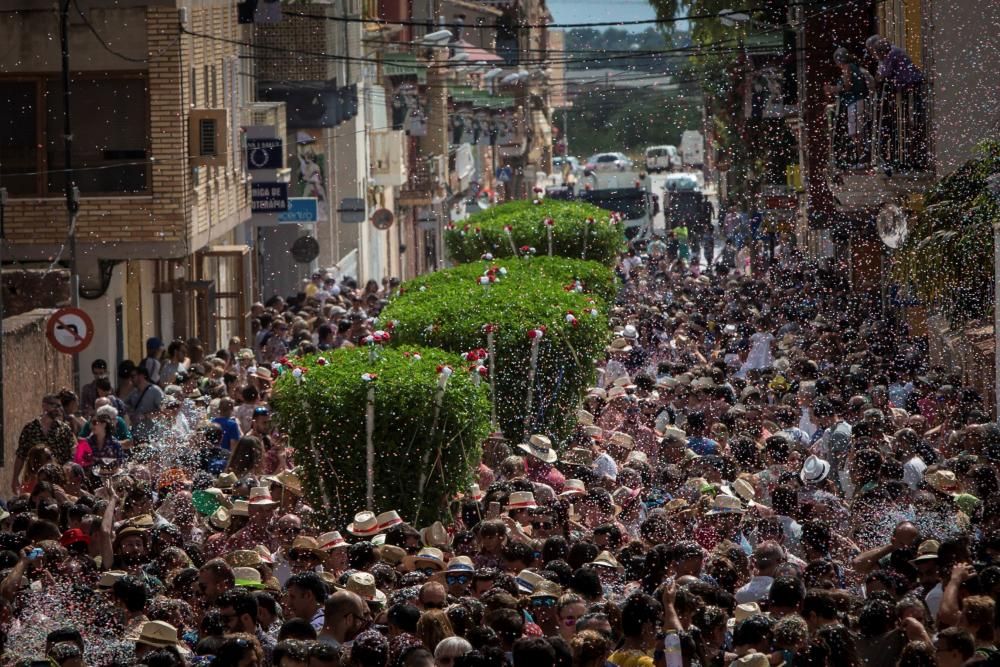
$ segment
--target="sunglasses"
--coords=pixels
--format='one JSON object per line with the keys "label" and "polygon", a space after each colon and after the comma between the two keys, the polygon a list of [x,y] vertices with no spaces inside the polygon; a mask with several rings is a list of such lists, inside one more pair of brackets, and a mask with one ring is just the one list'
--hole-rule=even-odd
{"label": "sunglasses", "polygon": [[449,586],[454,585],[465,585],[472,579],[467,575],[446,575],[446,581]]}
{"label": "sunglasses", "polygon": [[439,570],[437,568],[431,567],[427,567],[423,568],[417,568],[417,570],[428,576],[432,575]]}
{"label": "sunglasses", "polygon": [[554,597],[533,597],[531,600],[531,606],[537,608],[551,608],[556,606],[558,600]]}

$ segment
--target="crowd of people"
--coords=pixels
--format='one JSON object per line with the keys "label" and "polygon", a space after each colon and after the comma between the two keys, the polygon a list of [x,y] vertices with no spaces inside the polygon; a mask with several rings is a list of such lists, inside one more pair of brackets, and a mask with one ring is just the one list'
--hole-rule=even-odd
{"label": "crowd of people", "polygon": [[0,513],[0,636],[4,664],[266,667],[945,667],[997,662],[995,605],[1000,583],[999,431],[980,397],[948,369],[929,366],[924,343],[854,301],[836,272],[787,252],[770,269],[747,275],[718,265],[697,271],[639,246],[621,260],[622,287],[611,312],[614,333],[569,435],[491,433],[471,486],[456,500],[449,517],[426,527],[407,523],[407,507],[358,512],[346,526],[331,526],[296,471],[294,449],[274,424],[268,403],[274,360],[358,343],[395,284],[357,286],[318,274],[297,297],[255,306],[256,339],[207,356],[199,341],[148,342],[148,356],[136,364],[121,364],[115,388],[102,361],[80,395],[46,396],[41,415],[22,431],[12,487]]}

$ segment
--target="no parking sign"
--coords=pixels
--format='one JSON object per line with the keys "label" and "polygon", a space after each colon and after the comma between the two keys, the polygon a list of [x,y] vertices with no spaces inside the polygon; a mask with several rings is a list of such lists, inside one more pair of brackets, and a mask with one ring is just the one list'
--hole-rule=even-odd
{"label": "no parking sign", "polygon": [[46,328],[46,335],[51,345],[61,352],[68,354],[76,354],[87,348],[94,336],[94,328],[93,321],[87,313],[78,308],[67,307],[58,310],[49,317]]}

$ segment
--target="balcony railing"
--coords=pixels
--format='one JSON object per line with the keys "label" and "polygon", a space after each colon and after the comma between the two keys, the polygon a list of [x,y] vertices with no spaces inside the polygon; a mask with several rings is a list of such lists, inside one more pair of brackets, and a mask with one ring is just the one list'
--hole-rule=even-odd
{"label": "balcony railing", "polygon": [[828,108],[828,116],[830,139],[830,165],[834,172],[877,171],[889,175],[901,172],[920,172],[928,170],[930,164],[926,107],[927,86],[922,85],[903,90],[895,90],[885,84],[878,94],[847,103],[841,98]]}
{"label": "balcony railing", "polygon": [[410,169],[406,182],[401,186],[398,198],[400,203],[404,205],[425,205],[431,203],[435,177],[435,172],[432,161],[421,159]]}

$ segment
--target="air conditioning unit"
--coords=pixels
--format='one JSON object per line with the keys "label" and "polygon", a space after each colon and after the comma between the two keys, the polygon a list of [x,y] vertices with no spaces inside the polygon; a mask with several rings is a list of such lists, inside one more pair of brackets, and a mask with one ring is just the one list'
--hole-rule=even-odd
{"label": "air conditioning unit", "polygon": [[189,117],[189,158],[193,166],[228,166],[228,109],[197,109],[191,111]]}

